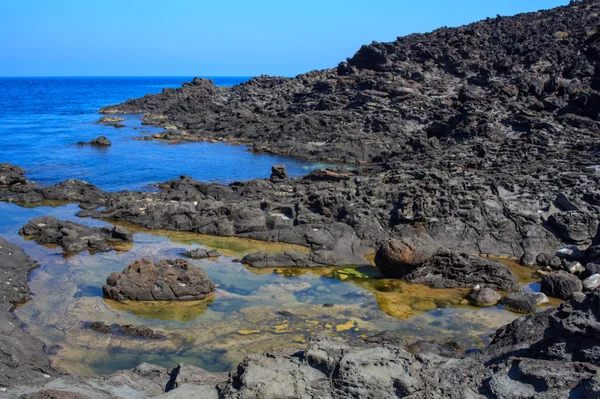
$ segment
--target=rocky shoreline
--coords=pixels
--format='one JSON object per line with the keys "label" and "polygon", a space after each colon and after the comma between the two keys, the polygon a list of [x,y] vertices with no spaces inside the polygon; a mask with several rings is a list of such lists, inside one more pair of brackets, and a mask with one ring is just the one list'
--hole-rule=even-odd
{"label": "rocky shoreline", "polygon": [[[517,277],[505,265],[473,255],[512,256],[540,270],[543,292],[568,300],[560,306],[526,316],[497,331],[492,343],[480,354],[466,354],[435,342],[408,343],[391,332],[347,343],[316,335],[303,352],[251,355],[229,375],[210,373],[186,364],[170,369],[144,364],[134,369],[95,379],[61,374],[52,368],[42,342],[23,331],[10,311],[29,297],[27,274],[37,266],[19,247],[0,240],[0,270],[7,284],[0,284],[0,396],[33,398],[142,397],[286,398],[309,397],[338,398],[367,397],[453,398],[600,397],[600,288],[600,145],[600,80],[599,0],[582,0],[547,11],[490,19],[455,29],[442,28],[431,33],[363,46],[354,56],[334,69],[312,72],[293,78],[259,77],[231,88],[217,87],[205,78],[101,110],[107,114],[144,113],[143,123],[166,129],[148,139],[176,141],[219,140],[250,143],[253,150],[317,160],[332,160],[369,165],[354,171],[336,169],[313,172],[301,178],[289,178],[282,167],[274,167],[271,177],[226,185],[207,184],[185,176],[159,184],[160,192],[105,192],[81,180],[69,180],[48,188],[26,181],[22,167],[0,164],[0,200],[26,205],[49,200],[80,203],[79,216],[129,222],[146,228],[248,238],[307,246],[311,253],[249,254],[243,261],[253,267],[359,266],[369,264],[364,255],[377,252],[376,265],[388,276],[438,287],[473,287],[468,300],[485,306],[499,302],[516,311],[535,312],[539,298],[519,292]],[[24,226],[23,234],[35,234],[42,243],[61,244],[66,251],[109,250],[107,242],[131,240],[128,232],[87,227],[45,218]],[[100,122],[120,127],[121,118],[104,117]],[[119,326],[96,325],[105,332],[121,331]],[[494,290],[517,291],[502,298]]]}
{"label": "rocky shoreline", "polygon": [[[497,331],[491,344],[482,353],[466,354],[454,345],[423,341],[408,343],[399,335],[387,331],[371,337],[346,342],[320,335],[313,336],[304,351],[293,353],[269,353],[249,356],[231,373],[211,373],[193,366],[180,364],[171,369],[146,364],[103,377],[84,377],[62,374],[51,367],[45,346],[22,330],[9,311],[11,307],[27,298],[26,275],[37,265],[19,248],[1,239],[0,262],[2,270],[20,278],[16,283],[20,291],[2,285],[2,316],[13,328],[0,331],[0,346],[4,355],[0,359],[0,398],[135,398],[140,397],[181,398],[190,397],[217,398],[347,398],[366,397],[454,398],[573,397],[592,398],[600,396],[599,372],[600,328],[600,290],[578,296],[558,307],[523,317]],[[101,333],[126,334],[145,339],[164,339],[160,333],[132,326],[110,326],[95,321],[88,326]]]}

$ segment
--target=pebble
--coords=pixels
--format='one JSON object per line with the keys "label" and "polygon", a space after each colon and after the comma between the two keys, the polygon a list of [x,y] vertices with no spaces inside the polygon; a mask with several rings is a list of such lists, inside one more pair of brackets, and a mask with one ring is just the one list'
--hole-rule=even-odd
{"label": "pebble", "polygon": [[543,293],[533,293],[532,295],[535,297],[537,305],[545,304],[549,303],[549,300],[547,296]]}

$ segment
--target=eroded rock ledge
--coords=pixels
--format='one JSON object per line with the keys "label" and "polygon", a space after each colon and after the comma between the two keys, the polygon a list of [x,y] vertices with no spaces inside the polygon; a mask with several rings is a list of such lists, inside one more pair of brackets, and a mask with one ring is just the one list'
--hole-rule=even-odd
{"label": "eroded rock ledge", "polygon": [[90,227],[69,221],[62,221],[52,216],[42,216],[31,220],[20,229],[19,233],[25,236],[32,237],[39,244],[55,244],[61,246],[65,253],[73,253],[80,252],[85,250],[101,252],[106,252],[112,249],[113,246],[119,243],[132,242],[133,238],[133,234],[126,229],[120,226],[110,227]]}

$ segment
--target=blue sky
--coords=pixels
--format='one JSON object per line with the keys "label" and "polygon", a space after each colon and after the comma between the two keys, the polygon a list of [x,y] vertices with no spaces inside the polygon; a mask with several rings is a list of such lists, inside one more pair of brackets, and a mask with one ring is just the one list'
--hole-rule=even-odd
{"label": "blue sky", "polygon": [[0,76],[250,76],[262,74],[291,76],[311,70],[332,67],[356,52],[360,45],[374,41],[390,41],[399,36],[417,32],[425,32],[444,26],[458,26],[498,14],[507,15],[565,5],[569,0],[505,0],[493,1],[471,0],[308,0],[303,1],[237,0],[0,0]]}

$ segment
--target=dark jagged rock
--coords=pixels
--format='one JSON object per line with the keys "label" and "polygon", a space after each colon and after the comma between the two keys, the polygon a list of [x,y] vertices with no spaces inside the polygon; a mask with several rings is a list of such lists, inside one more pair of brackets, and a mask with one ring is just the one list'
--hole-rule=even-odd
{"label": "dark jagged rock", "polygon": [[103,322],[92,322],[87,325],[88,329],[89,328],[100,333],[109,334],[120,334],[138,338],[153,339],[163,339],[167,336],[148,328],[142,328],[130,325],[124,325],[116,324],[108,325]]}
{"label": "dark jagged rock", "polygon": [[25,170],[17,166],[15,166],[9,163],[2,163],[0,166],[0,186],[12,186],[16,184],[25,184],[26,180],[24,176]]}
{"label": "dark jagged rock", "polygon": [[86,250],[93,251],[108,252],[116,243],[129,242],[133,241],[133,235],[126,229],[120,226],[112,227],[90,227],[73,222],[59,220],[52,216],[43,216],[31,220],[20,229],[19,233],[25,236],[33,237],[38,244],[55,244],[61,246],[66,253],[74,253]]}
{"label": "dark jagged rock", "polygon": [[193,259],[197,259],[216,258],[222,255],[218,251],[214,250],[209,250],[202,248],[197,248],[192,250],[183,252],[182,255],[189,258]]}
{"label": "dark jagged rock", "polygon": [[499,262],[470,255],[457,253],[453,251],[442,251],[408,275],[403,278],[410,282],[429,285],[435,288],[473,287],[478,284],[490,288],[505,291],[515,291],[519,289],[518,279],[509,267]]}
{"label": "dark jagged rock", "polygon": [[45,344],[21,329],[21,324],[11,313],[15,305],[26,302],[30,297],[30,291],[27,285],[29,273],[38,266],[21,248],[0,237],[0,388],[12,387],[17,385],[41,383],[48,379],[44,376],[54,376],[58,374],[52,369],[49,359],[45,352]]}
{"label": "dark jagged rock", "polygon": [[100,147],[106,147],[111,146],[112,143],[104,136],[100,136],[88,142],[78,142],[77,144],[80,146],[88,145]]}
{"label": "dark jagged rock", "polygon": [[121,128],[126,126],[121,123],[121,122],[125,121],[125,118],[114,116],[105,116],[101,117],[98,123],[101,123],[107,126],[113,126],[116,128]]}
{"label": "dark jagged rock", "polygon": [[272,172],[270,178],[271,182],[279,182],[284,181],[289,178],[288,177],[287,170],[285,165],[276,165],[272,166]]}
{"label": "dark jagged rock", "polygon": [[570,299],[576,292],[582,292],[583,288],[581,280],[572,274],[562,271],[558,271],[543,276],[542,278],[540,290],[547,295],[557,298],[564,299]]}
{"label": "dark jagged rock", "polygon": [[147,301],[179,301],[202,300],[210,293],[214,291],[215,285],[206,275],[203,269],[196,266],[188,261],[181,259],[165,260],[155,263],[152,259],[142,258],[132,263],[121,272],[111,273],[107,279],[107,284],[103,288],[104,297],[120,301],[128,300]]}
{"label": "dark jagged rock", "polygon": [[507,291],[515,291],[519,289],[518,279],[508,266],[496,261],[459,253],[442,248],[427,234],[419,231],[409,232],[407,237],[397,240],[393,240],[383,245],[379,250],[375,258],[376,265],[386,277],[402,278],[411,282],[429,285],[438,288],[473,287],[478,284],[489,288]]}

